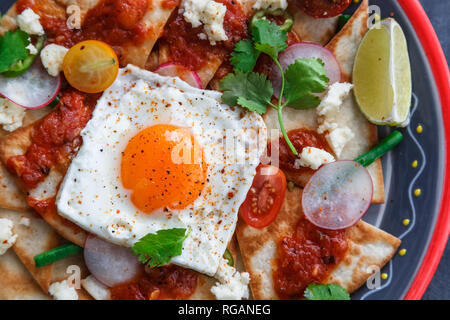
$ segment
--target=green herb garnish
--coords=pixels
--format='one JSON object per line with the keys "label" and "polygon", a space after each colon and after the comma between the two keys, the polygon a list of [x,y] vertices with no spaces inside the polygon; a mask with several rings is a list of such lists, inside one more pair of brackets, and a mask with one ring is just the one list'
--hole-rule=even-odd
{"label": "green herb garnish", "polygon": [[139,256],[138,260],[152,268],[159,267],[169,263],[172,258],[181,255],[183,243],[189,233],[186,229],[178,228],[174,228],[176,229],[161,230],[154,234],[148,234],[135,243],[132,248],[133,252]]}
{"label": "green herb garnish", "polygon": [[350,300],[350,296],[344,288],[337,284],[310,284],[305,291],[304,296],[307,300]]}
{"label": "green herb garnish", "polygon": [[[244,40],[236,44],[235,50],[232,54],[231,62],[236,73],[227,75],[221,82],[220,89],[225,92],[222,97],[223,102],[232,106],[240,106],[260,114],[266,113],[268,105],[277,110],[281,130],[287,143],[294,154],[298,155],[297,151],[290,140],[283,124],[282,113],[283,108],[287,106],[297,109],[307,109],[317,107],[320,103],[320,99],[312,94],[324,92],[329,80],[326,75],[323,62],[319,59],[314,58],[308,59],[298,59],[284,71],[278,59],[278,55],[288,47],[286,42],[288,38],[287,31],[266,19],[260,19],[253,22],[251,26],[252,39]],[[278,101],[272,104],[274,90],[272,84],[265,75],[253,72],[254,68],[261,53],[268,54],[279,68],[282,79],[282,85]]]}
{"label": "green herb garnish", "polygon": [[28,34],[18,29],[18,30],[6,32],[0,39],[0,73],[2,73],[10,70],[10,67],[27,58],[29,54],[27,47],[30,43]]}

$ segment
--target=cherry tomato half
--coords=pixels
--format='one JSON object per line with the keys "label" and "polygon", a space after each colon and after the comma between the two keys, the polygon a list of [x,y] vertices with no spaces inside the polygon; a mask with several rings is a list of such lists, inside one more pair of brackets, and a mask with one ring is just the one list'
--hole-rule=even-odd
{"label": "cherry tomato half", "polygon": [[340,14],[351,4],[352,0],[297,0],[296,3],[298,8],[306,14],[315,18],[327,18],[336,16]]}
{"label": "cherry tomato half", "polygon": [[251,188],[246,199],[240,208],[240,216],[247,224],[255,228],[263,228],[271,224],[277,217],[284,200],[286,191],[286,178],[283,172],[278,168],[267,165],[261,165],[257,168],[257,172]]}

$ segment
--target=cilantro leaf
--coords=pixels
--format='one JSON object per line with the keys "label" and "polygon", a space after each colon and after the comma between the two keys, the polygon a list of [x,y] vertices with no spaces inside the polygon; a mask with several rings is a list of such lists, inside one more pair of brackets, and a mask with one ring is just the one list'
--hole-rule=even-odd
{"label": "cilantro leaf", "polygon": [[346,290],[339,285],[335,284],[310,284],[305,291],[304,296],[307,300],[350,300],[350,297]]}
{"label": "cilantro leaf", "polygon": [[6,32],[3,37],[0,38],[0,73],[8,71],[10,67],[22,60],[24,60],[28,57],[29,51],[25,48],[30,44],[29,37],[26,33],[18,29],[18,30]]}
{"label": "cilantro leaf", "polygon": [[265,75],[252,72],[245,74],[241,72],[234,74],[230,74],[223,78],[220,84],[220,89],[224,92],[222,96],[223,102],[231,106],[235,106],[239,105],[249,110],[261,114],[265,113],[272,97],[273,93],[273,88],[271,83]]}
{"label": "cilantro leaf", "polygon": [[297,60],[286,69],[285,74],[286,83],[285,87],[284,96],[286,100],[286,105],[296,109],[305,109],[317,107],[320,103],[320,98],[312,94],[315,93],[322,93],[328,85],[329,80],[326,74],[322,60],[314,58],[308,59],[302,58]]}
{"label": "cilantro leaf", "polygon": [[143,263],[148,265],[151,268],[160,267],[170,262],[173,257],[181,255],[183,243],[189,233],[186,229],[178,228],[173,229],[160,230],[155,234],[148,234],[135,243],[132,248],[133,252],[139,256],[138,260]]}
{"label": "cilantro leaf", "polygon": [[288,38],[286,31],[284,31],[275,23],[271,22],[268,20],[258,20],[253,24],[252,33],[253,39],[255,43],[255,49],[268,55],[273,59],[277,59],[278,53],[284,51],[288,46],[286,42]]}
{"label": "cilantro leaf", "polygon": [[231,56],[230,60],[236,71],[240,71],[244,73],[251,72],[254,68],[256,64],[260,54],[255,48],[252,40],[249,39],[240,41],[236,44],[235,49]]}

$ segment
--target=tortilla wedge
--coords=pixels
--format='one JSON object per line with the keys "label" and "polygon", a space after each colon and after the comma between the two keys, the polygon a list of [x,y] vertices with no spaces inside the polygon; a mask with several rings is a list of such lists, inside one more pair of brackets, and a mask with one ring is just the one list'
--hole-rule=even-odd
{"label": "tortilla wedge", "polygon": [[[348,142],[341,155],[338,160],[351,160],[368,151],[378,143],[378,134],[376,126],[368,122],[359,109],[353,95],[349,95],[344,101],[340,109],[338,117],[332,121],[341,126],[349,126],[355,134],[355,138]],[[366,21],[368,21],[368,0],[364,0],[345,27],[332,39],[326,47],[334,53],[342,69],[342,81],[351,81],[351,77],[354,59],[358,48],[363,36],[368,30]],[[291,108],[285,108],[283,112],[284,123],[287,131],[298,129],[302,129],[317,130],[318,125],[318,121],[315,109],[305,110],[295,110]],[[368,167],[372,177],[374,185],[373,203],[384,203],[385,199],[384,188],[384,183],[381,160],[377,160],[375,163]],[[276,111],[270,108],[264,117],[268,130],[279,130],[279,123]],[[312,174],[305,174],[299,175],[287,172],[287,178],[301,187],[305,185]]]}
{"label": "tortilla wedge", "polygon": [[[277,247],[282,237],[293,234],[297,223],[302,214],[301,201],[302,189],[296,188],[291,192],[287,192],[283,206],[276,220],[269,226],[263,229],[254,229],[241,220],[237,224],[237,234],[246,270],[252,275],[250,284],[254,298],[267,300],[280,299],[274,288],[273,280],[274,262],[277,256]],[[349,292],[353,292],[363,285],[366,280],[372,275],[373,267],[382,268],[394,255],[401,243],[399,239],[364,222],[360,221],[357,225],[348,229],[347,233],[349,248],[344,259],[325,282],[330,283],[337,283],[341,285]]]}
{"label": "tortilla wedge", "polygon": [[293,29],[299,36],[304,42],[309,42],[316,43],[322,45],[326,45],[332,38],[334,36],[337,29],[338,21],[338,17],[320,19],[316,19],[305,14],[298,9],[294,8],[293,12],[296,12],[294,16],[294,24]]}
{"label": "tortilla wedge", "polygon": [[[142,43],[129,42],[120,48],[119,60],[122,66],[129,64],[133,64],[142,68],[144,68],[147,60],[157,40],[160,36],[167,21],[174,9],[166,5],[164,0],[153,0],[149,6],[141,21],[146,30]],[[81,18],[81,25],[83,23],[86,13],[100,3],[100,0],[39,0],[39,6],[43,12],[36,10],[39,15],[48,14],[55,18],[68,19],[67,8],[72,5],[76,5],[80,8]],[[17,13],[14,5],[8,13],[5,24],[4,29],[15,27],[10,18],[15,17]]]}
{"label": "tortilla wedge", "polygon": [[[36,268],[34,260],[34,256],[68,242],[62,238],[41,218],[34,213],[30,212],[17,212],[9,210],[0,210],[0,218],[10,219],[14,224],[14,232],[18,237],[13,249],[17,256],[42,290],[43,292],[47,293],[50,285],[55,282],[61,281],[68,278],[70,274],[66,273],[68,267],[74,265],[80,268],[82,278],[87,275],[87,270],[85,266],[81,255],[76,256],[65,259],[44,267]],[[89,295],[81,289],[77,291],[80,300],[91,299]],[[30,226],[21,225],[19,222],[22,217],[26,218],[30,220]]]}

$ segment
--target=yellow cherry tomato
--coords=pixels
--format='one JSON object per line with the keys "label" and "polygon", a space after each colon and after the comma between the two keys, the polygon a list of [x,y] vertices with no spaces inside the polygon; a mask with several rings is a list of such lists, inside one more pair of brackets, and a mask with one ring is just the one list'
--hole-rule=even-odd
{"label": "yellow cherry tomato", "polygon": [[72,47],[64,57],[63,66],[64,75],[71,86],[85,93],[98,93],[104,91],[114,82],[117,77],[119,69],[119,62],[117,56],[112,48],[107,44],[103,42],[94,40],[87,40],[79,43]]}

